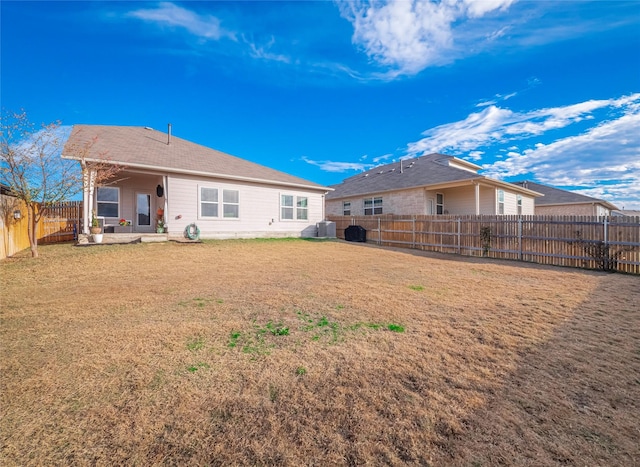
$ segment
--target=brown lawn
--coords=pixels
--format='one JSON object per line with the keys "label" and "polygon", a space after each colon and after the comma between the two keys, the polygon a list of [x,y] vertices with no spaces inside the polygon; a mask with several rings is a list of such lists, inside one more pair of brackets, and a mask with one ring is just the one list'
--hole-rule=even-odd
{"label": "brown lawn", "polygon": [[23,255],[1,261],[0,362],[0,462],[4,465],[360,465],[640,465],[640,281],[639,277],[378,248],[369,245],[295,240],[209,242],[189,245],[172,243],[78,247],[69,245],[41,246],[37,261]]}

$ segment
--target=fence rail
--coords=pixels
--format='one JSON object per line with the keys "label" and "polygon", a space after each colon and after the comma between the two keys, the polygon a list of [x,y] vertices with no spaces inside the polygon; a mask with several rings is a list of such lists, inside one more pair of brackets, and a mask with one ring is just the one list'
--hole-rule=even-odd
{"label": "fence rail", "polygon": [[328,220],[335,222],[338,237],[344,238],[344,229],[351,225],[359,225],[367,230],[367,241],[383,245],[473,256],[483,256],[579,268],[611,270],[636,274],[640,274],[640,217],[526,216],[383,216],[330,216]]}

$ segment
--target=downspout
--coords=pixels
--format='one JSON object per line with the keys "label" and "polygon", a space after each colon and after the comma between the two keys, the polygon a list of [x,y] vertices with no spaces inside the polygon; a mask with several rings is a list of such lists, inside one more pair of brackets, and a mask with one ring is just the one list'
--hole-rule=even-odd
{"label": "downspout", "polygon": [[325,213],[325,199],[326,193],[325,193],[323,194],[322,195],[322,206],[321,208],[322,220],[326,220]]}
{"label": "downspout", "polygon": [[478,182],[474,182],[475,187],[475,212],[476,216],[481,214],[480,213],[480,199],[479,184]]}

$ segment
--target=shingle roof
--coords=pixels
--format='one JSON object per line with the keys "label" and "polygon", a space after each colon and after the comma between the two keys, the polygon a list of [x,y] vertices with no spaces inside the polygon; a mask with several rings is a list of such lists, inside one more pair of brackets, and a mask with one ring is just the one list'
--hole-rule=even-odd
{"label": "shingle roof", "polygon": [[168,145],[168,134],[146,127],[95,125],[74,125],[72,133],[63,150],[63,157],[78,159],[71,153],[73,147],[81,147],[96,136],[96,141],[91,147],[91,153],[86,159],[97,158],[99,154],[106,152],[105,156],[108,161],[127,167],[155,169],[167,172],[189,173],[212,177],[218,177],[288,185],[323,190],[328,188],[309,181],[179,138],[172,135]]}
{"label": "shingle roof", "polygon": [[353,196],[419,187],[443,183],[478,179],[487,180],[487,178],[476,173],[447,165],[446,161],[453,159],[452,157],[437,153],[403,161],[401,166],[400,162],[380,166],[346,179],[340,184],[330,186],[336,190],[326,195],[326,199],[335,199]]}
{"label": "shingle roof", "polygon": [[617,209],[617,207],[607,201],[595,198],[569,191],[529,181],[520,181],[511,183],[543,194],[545,197],[536,198],[535,204],[539,206],[565,204],[586,204],[599,203],[610,209]]}

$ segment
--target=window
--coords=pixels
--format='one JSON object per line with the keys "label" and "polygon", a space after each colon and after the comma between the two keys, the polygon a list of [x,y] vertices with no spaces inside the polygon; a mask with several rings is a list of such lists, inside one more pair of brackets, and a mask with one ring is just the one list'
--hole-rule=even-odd
{"label": "window", "polygon": [[218,217],[218,191],[216,188],[212,188],[200,187],[200,217]]}
{"label": "window", "polygon": [[498,190],[497,194],[498,200],[498,214],[502,215],[503,213],[504,215],[504,191],[502,190]]}
{"label": "window", "polygon": [[281,197],[281,220],[293,220],[295,215],[295,219],[300,220],[308,220],[308,198],[306,197],[289,195],[282,194]]}
{"label": "window", "polygon": [[239,218],[239,192],[235,190],[222,189],[222,208],[220,212],[220,192],[219,188],[200,187],[200,218],[219,218],[221,212],[223,218]]}
{"label": "window", "polygon": [[517,214],[520,215],[522,214],[522,195],[517,195]]}
{"label": "window", "polygon": [[307,220],[308,218],[308,198],[306,197],[297,197],[297,210],[296,214],[298,220]]}
{"label": "window", "polygon": [[228,190],[224,189],[223,192],[223,216],[226,218],[239,218],[239,192],[236,190]]}
{"label": "window", "polygon": [[444,214],[444,195],[441,193],[437,193],[436,196],[436,214],[440,215]]}
{"label": "window", "polygon": [[349,202],[343,202],[343,215],[346,216],[350,216],[351,214],[351,203]]}
{"label": "window", "polygon": [[377,197],[373,198],[364,198],[364,215],[375,215],[383,213],[383,206],[382,197]]}
{"label": "window", "polygon": [[114,187],[101,187],[97,189],[97,216],[106,217],[119,217],[119,189]]}

